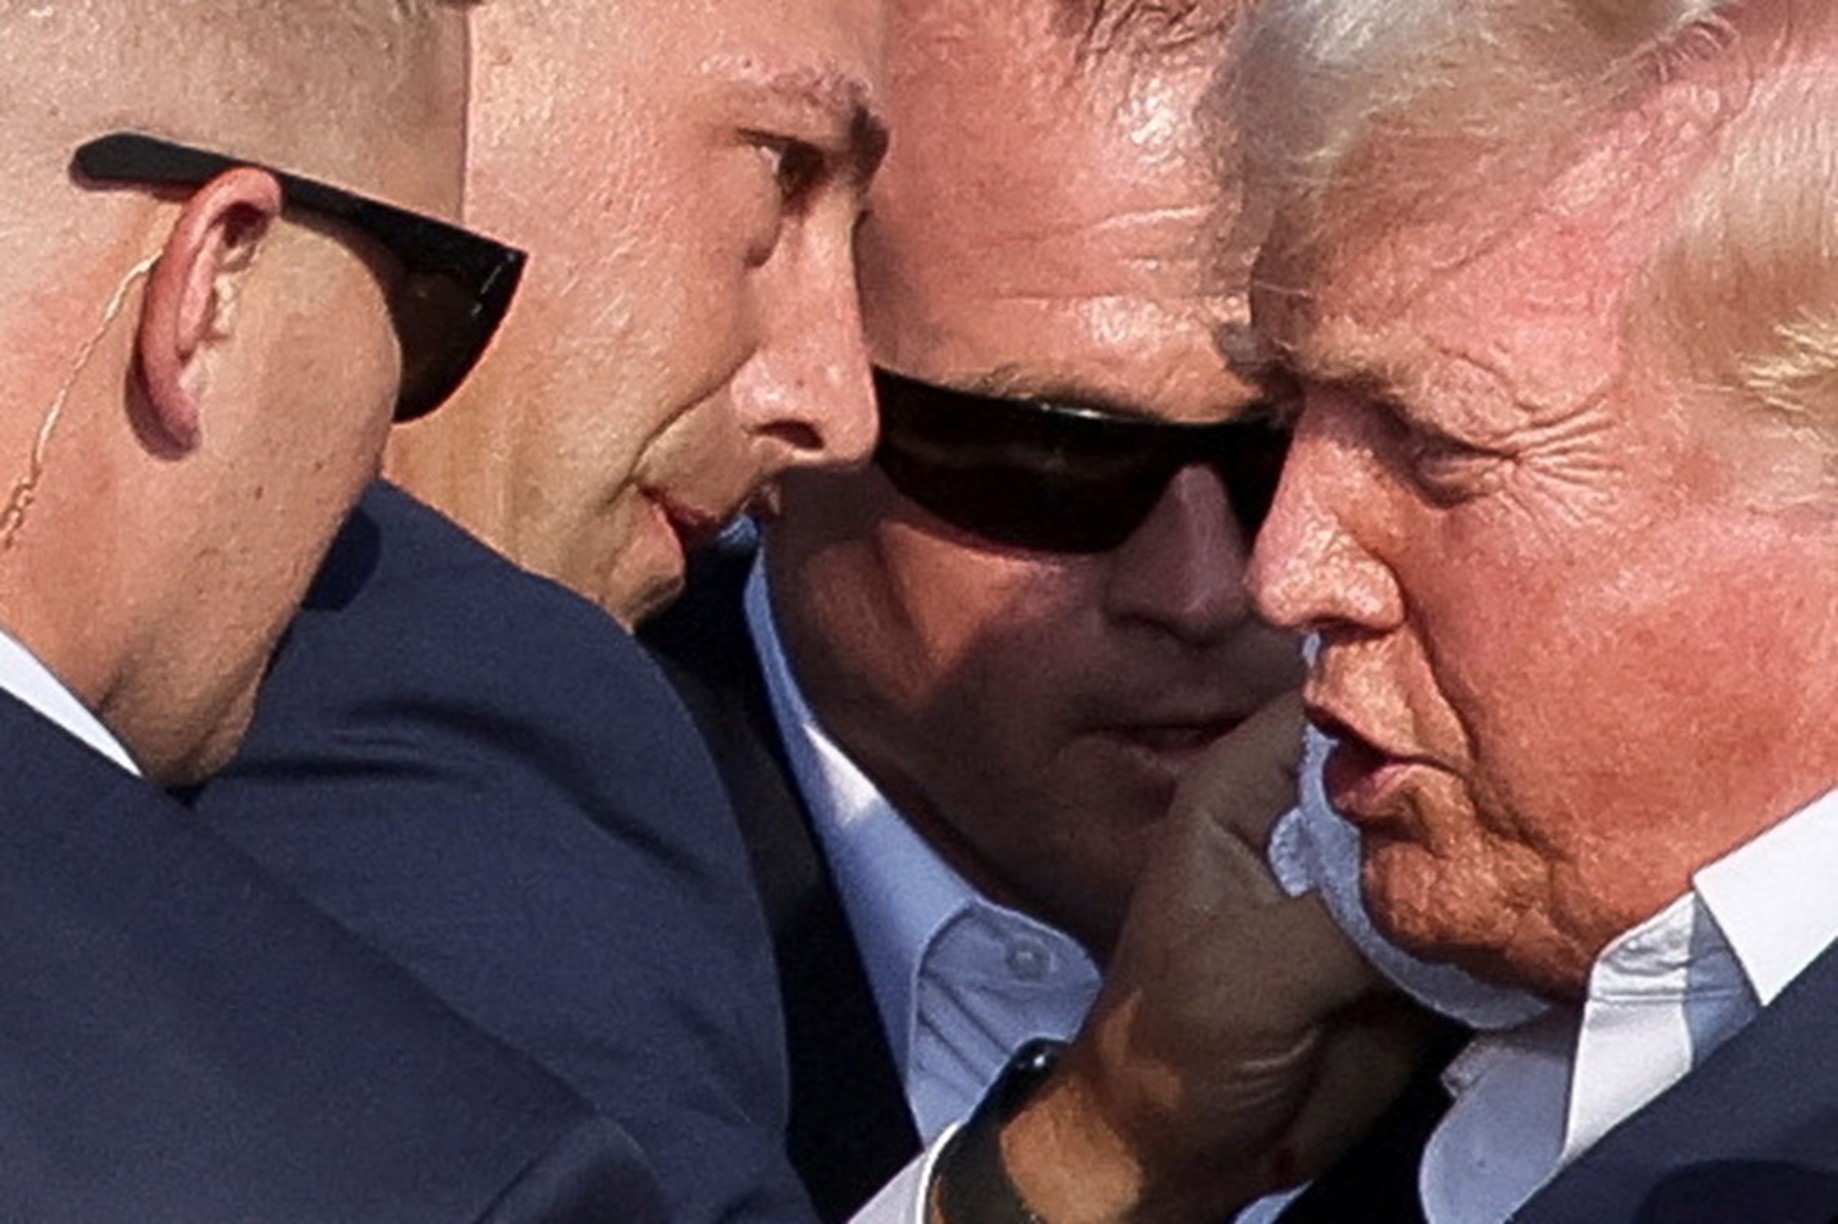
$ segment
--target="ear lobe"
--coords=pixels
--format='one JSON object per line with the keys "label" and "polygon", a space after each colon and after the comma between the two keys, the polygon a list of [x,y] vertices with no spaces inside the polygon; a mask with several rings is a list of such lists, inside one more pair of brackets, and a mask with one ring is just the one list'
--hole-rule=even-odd
{"label": "ear lobe", "polygon": [[152,423],[181,451],[195,446],[199,431],[198,383],[200,353],[211,341],[228,334],[232,321],[228,309],[235,275],[246,269],[282,205],[282,189],[270,173],[244,166],[224,173],[197,191],[183,206],[160,256],[150,273],[137,336],[138,365],[152,410]]}

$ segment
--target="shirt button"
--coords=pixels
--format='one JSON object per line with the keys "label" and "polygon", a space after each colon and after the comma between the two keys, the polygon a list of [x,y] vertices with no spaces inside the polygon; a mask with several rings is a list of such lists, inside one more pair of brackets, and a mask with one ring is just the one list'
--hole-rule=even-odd
{"label": "shirt button", "polygon": [[1015,977],[1023,981],[1036,982],[1043,980],[1052,969],[1052,957],[1050,951],[1035,941],[1019,941],[1010,946],[1006,957],[1008,966]]}

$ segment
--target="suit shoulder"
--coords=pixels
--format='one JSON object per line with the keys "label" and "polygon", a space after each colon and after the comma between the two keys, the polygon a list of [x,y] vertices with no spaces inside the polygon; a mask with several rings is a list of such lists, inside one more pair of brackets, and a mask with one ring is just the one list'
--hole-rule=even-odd
{"label": "suit shoulder", "polygon": [[532,685],[572,687],[571,677],[587,672],[597,683],[574,694],[580,699],[605,688],[663,691],[663,682],[648,655],[599,607],[554,582],[518,567],[433,509],[381,481],[369,491],[338,536],[283,647],[280,659],[289,672],[339,673],[341,683],[370,688],[418,675],[437,682],[442,675],[487,673],[493,689],[511,690]]}
{"label": "suit shoulder", "polygon": [[[462,1224],[521,1192],[534,1166],[575,1197],[553,1200],[612,1209],[614,1184],[644,1203],[652,1175],[628,1136],[598,1121],[581,1095],[527,1057],[481,1032],[407,975],[152,789],[5,699],[0,704],[5,747],[47,762],[0,796],[0,889],[8,899],[8,938],[0,947],[0,976],[14,985],[0,1032],[13,1055],[0,1123],[8,1139],[8,1176],[0,1186],[0,1216],[10,1219],[395,1219],[403,1203],[416,1203],[417,1218]],[[493,1220],[559,1218],[523,1210]]]}

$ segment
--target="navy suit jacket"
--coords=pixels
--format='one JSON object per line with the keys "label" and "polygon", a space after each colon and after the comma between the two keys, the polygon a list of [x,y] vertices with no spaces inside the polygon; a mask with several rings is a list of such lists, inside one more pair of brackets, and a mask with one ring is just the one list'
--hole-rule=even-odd
{"label": "navy suit jacket", "polygon": [[[1838,1219],[1838,1061],[1833,1060],[1833,1017],[1838,1015],[1838,949],[1825,953],[1769,1007],[1683,1079],[1617,1126],[1541,1189],[1513,1217],[1516,1224],[1827,1224]],[[1323,1224],[1344,1219],[1390,1224],[1421,1224],[1416,1176],[1423,1147],[1448,1101],[1420,1096],[1412,1100],[1283,1215],[1284,1224]]]}
{"label": "navy suit jacket", "polygon": [[269,878],[242,854],[192,824],[183,809],[14,699],[0,692],[0,1131],[0,1219],[41,1222],[296,1222],[661,1220],[652,1179],[631,1142],[537,1066],[474,1030],[424,989]]}
{"label": "navy suit jacket", "polygon": [[1604,1137],[1541,1191],[1514,1218],[1524,1224],[1554,1224],[1576,1220],[1637,1221],[1641,1224],[1710,1224],[1729,1220],[1773,1224],[1827,1224],[1838,1219],[1838,1048],[1838,951],[1828,950],[1747,1026],[1679,1082]]}
{"label": "navy suit jacket", "polygon": [[368,493],[342,533],[273,666],[248,743],[230,769],[193,799],[199,818],[419,978],[471,1021],[538,1060],[629,1131],[655,1167],[675,1221],[808,1219],[810,1207],[784,1155],[785,1096],[783,1039],[767,936],[731,812],[694,728],[648,655],[600,609],[515,567],[403,492],[381,484]]}
{"label": "navy suit jacket", "polygon": [[791,1075],[790,1153],[821,1217],[829,1224],[844,1222],[922,1148],[856,941],[783,744],[744,612],[744,588],[756,551],[726,544],[697,556],[687,589],[675,604],[641,628],[641,639],[659,654],[712,749],[738,815],[770,923],[786,1013]]}

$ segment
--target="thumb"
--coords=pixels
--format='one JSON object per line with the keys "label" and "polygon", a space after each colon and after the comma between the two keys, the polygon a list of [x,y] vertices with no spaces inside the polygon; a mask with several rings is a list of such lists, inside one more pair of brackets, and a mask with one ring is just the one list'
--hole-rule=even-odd
{"label": "thumb", "polygon": [[1295,805],[1302,749],[1304,717],[1300,691],[1290,691],[1270,702],[1213,746],[1185,773],[1172,801],[1171,813],[1178,822],[1199,822],[1230,834],[1261,855],[1267,846],[1270,829],[1283,813]]}

